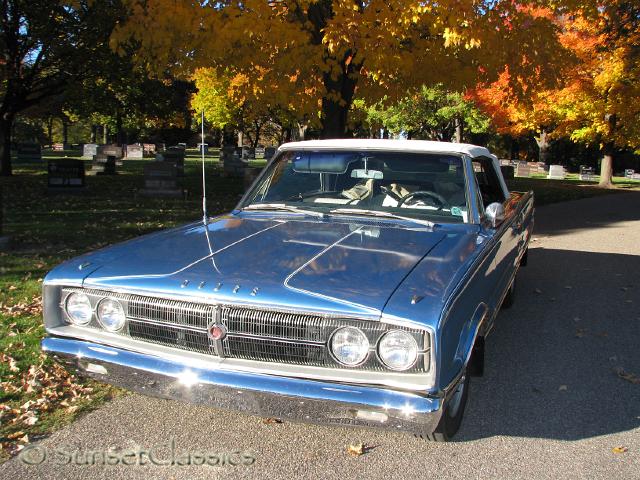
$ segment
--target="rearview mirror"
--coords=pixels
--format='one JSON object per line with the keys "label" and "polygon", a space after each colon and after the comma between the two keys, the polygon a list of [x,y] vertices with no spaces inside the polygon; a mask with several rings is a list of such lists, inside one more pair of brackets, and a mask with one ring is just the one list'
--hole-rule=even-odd
{"label": "rearview mirror", "polygon": [[492,226],[494,228],[498,227],[505,219],[505,212],[504,207],[501,203],[495,202],[487,206],[485,213],[488,220]]}

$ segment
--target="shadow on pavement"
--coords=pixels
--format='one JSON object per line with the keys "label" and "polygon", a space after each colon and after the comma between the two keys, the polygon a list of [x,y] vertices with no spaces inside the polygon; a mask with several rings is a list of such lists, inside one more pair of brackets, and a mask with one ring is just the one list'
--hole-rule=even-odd
{"label": "shadow on pavement", "polygon": [[472,379],[469,402],[462,427],[456,439],[462,441],[499,435],[574,440],[629,430],[640,426],[640,385],[620,378],[616,371],[621,368],[640,379],[640,256],[583,252],[537,248],[530,250],[529,265],[519,272],[515,305],[499,314],[493,332],[487,340],[487,354],[484,377]]}
{"label": "shadow on pavement", "polygon": [[[598,228],[604,228],[620,222],[635,221],[640,220],[640,191],[634,191],[600,196],[584,199],[559,203],[548,206],[542,206],[537,209],[535,230],[536,236],[551,236],[564,234],[573,231]],[[545,215],[546,208],[552,209],[553,215]]]}

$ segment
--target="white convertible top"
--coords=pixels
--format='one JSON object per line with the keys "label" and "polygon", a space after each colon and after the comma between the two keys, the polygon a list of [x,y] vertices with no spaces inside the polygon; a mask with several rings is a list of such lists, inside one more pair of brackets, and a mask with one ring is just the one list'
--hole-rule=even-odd
{"label": "white convertible top", "polygon": [[285,143],[279,147],[279,151],[297,150],[347,149],[352,150],[381,150],[426,153],[444,153],[465,154],[473,158],[480,157],[486,157],[491,158],[506,200],[509,198],[509,192],[501,172],[499,160],[487,148],[469,144],[446,142],[415,140],[368,139],[330,139],[328,140],[315,140]]}
{"label": "white convertible top", "polygon": [[384,150],[395,151],[443,153],[451,153],[466,154],[472,157],[478,157],[483,156],[491,158],[495,158],[487,148],[469,144],[431,141],[417,140],[364,139],[331,139],[329,140],[315,140],[285,143],[278,148],[282,150],[327,149]]}

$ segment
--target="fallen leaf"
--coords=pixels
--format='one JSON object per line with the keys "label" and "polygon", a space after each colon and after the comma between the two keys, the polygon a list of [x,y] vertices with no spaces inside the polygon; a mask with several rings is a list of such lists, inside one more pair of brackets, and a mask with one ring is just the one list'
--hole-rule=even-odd
{"label": "fallen leaf", "polygon": [[616,454],[620,454],[625,453],[628,451],[628,447],[622,446],[618,446],[613,448],[612,447],[612,452]]}
{"label": "fallen leaf", "polygon": [[361,443],[353,444],[349,445],[347,449],[347,453],[352,456],[360,456],[364,454],[365,452],[365,446],[364,444],[360,442]]}
{"label": "fallen leaf", "polygon": [[[268,418],[263,418],[263,423],[268,425],[273,424],[278,424],[282,423],[282,420],[276,418],[270,417]],[[74,407],[69,407],[72,408]]]}
{"label": "fallen leaf", "polygon": [[639,377],[633,373],[629,372],[626,372],[622,367],[618,367],[614,369],[614,371],[618,377],[624,380],[633,384],[640,384],[640,377]]}

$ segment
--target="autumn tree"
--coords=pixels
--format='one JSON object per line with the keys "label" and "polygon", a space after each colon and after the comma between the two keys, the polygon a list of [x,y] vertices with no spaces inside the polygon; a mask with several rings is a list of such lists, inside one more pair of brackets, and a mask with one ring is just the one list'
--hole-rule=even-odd
{"label": "autumn tree", "polygon": [[[190,76],[196,68],[209,67],[244,80],[232,85],[232,98],[267,100],[309,120],[312,126],[319,128],[322,137],[343,137],[347,132],[349,111],[356,95],[371,104],[382,98],[396,99],[410,88],[443,83],[455,91],[473,85],[481,77],[492,81],[505,64],[521,78],[530,78],[536,71],[543,80],[553,77],[564,53],[555,36],[555,25],[545,17],[533,15],[523,5],[541,2],[479,2],[474,0],[412,1],[277,1],[251,0],[223,2],[176,2],[172,0],[127,0],[131,14],[113,36],[114,47],[133,45],[138,48],[138,60],[163,72],[167,69],[178,75]],[[566,10],[579,2],[562,0],[553,4]]]}
{"label": "autumn tree", "polygon": [[582,14],[557,16],[553,20],[558,26],[558,40],[572,55],[572,60],[564,69],[557,85],[551,89],[529,81],[528,96],[518,96],[512,86],[523,82],[520,78],[514,77],[507,66],[495,82],[479,84],[469,94],[491,117],[499,132],[516,136],[533,133],[540,148],[540,159],[545,162],[550,138],[567,137],[576,142],[600,145],[603,155],[601,166],[600,187],[612,186],[613,156],[616,148],[640,148],[640,83],[640,6],[633,2],[615,1],[602,6],[595,16]]}

